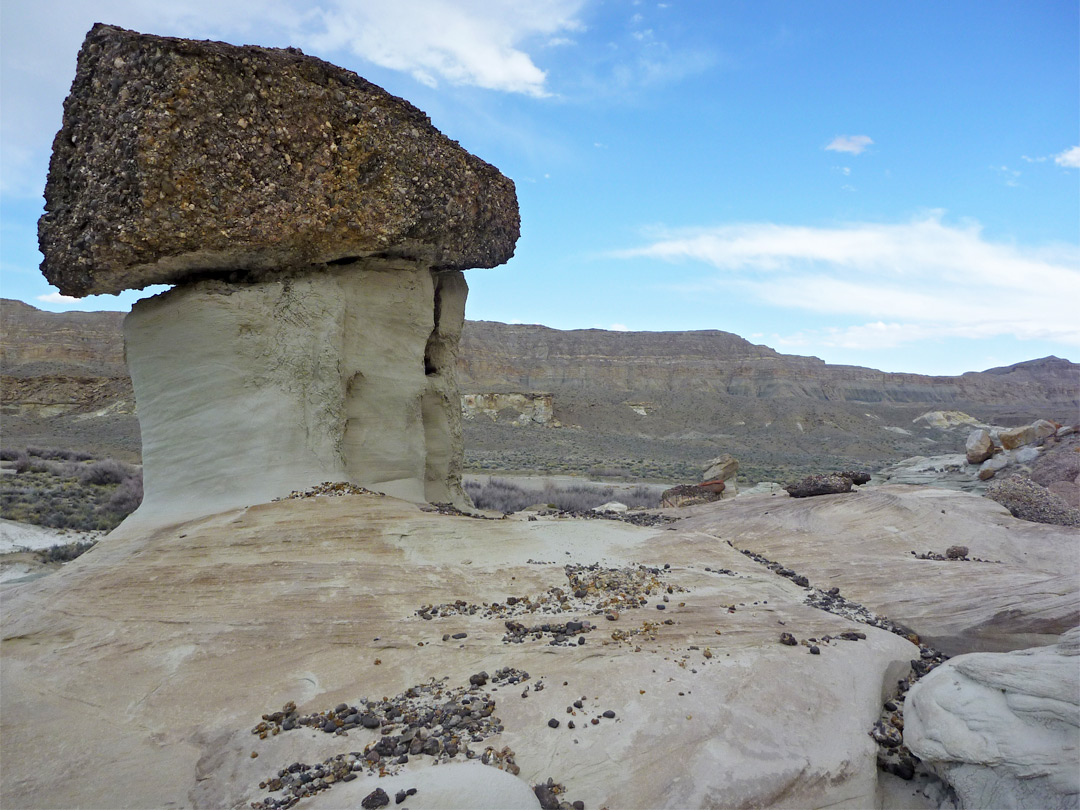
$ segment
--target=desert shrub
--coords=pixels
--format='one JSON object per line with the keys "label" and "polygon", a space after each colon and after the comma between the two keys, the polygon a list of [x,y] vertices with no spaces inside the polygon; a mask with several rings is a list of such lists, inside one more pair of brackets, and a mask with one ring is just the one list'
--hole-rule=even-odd
{"label": "desert shrub", "polygon": [[515,512],[539,503],[560,511],[583,512],[614,500],[623,503],[632,508],[652,508],[659,506],[659,495],[655,488],[641,486],[629,491],[617,491],[611,486],[580,484],[561,487],[549,482],[542,490],[527,488],[504,479],[491,477],[484,482],[472,481],[466,482],[465,489],[478,508],[505,512]]}
{"label": "desert shrub", "polygon": [[466,482],[465,488],[470,497],[477,508],[503,512],[515,512],[537,503],[540,498],[540,493],[534,490],[528,490],[504,479],[496,478],[488,478],[486,482],[472,481]]}
{"label": "desert shrub", "polygon": [[67,562],[73,560],[92,548],[96,543],[96,541],[86,541],[76,542],[55,546],[36,552],[36,556],[43,562]]}
{"label": "desert shrub", "polygon": [[17,460],[22,451],[17,450],[13,448],[0,448],[0,460],[7,461]]}
{"label": "desert shrub", "polygon": [[143,496],[143,483],[141,474],[136,474],[125,479],[112,494],[104,507],[104,511],[108,511],[120,516],[125,517],[136,509],[141,503]]}
{"label": "desert shrub", "polygon": [[26,449],[27,454],[33,456],[46,460],[63,461],[71,461],[78,460],[78,456],[88,454],[82,454],[75,451],[59,448],[41,448],[34,446],[28,446]]}
{"label": "desert shrub", "polygon": [[24,451],[16,452],[15,467],[19,474],[0,477],[0,516],[10,520],[57,528],[81,530],[111,530],[138,506],[142,497],[142,482],[140,469],[109,458],[86,463],[85,457],[89,454],[31,447],[30,451],[43,453],[47,458]]}
{"label": "desert shrub", "polygon": [[114,459],[104,459],[85,466],[78,472],[79,480],[84,484],[95,484],[99,485],[110,484],[119,484],[132,475],[133,471],[131,467]]}

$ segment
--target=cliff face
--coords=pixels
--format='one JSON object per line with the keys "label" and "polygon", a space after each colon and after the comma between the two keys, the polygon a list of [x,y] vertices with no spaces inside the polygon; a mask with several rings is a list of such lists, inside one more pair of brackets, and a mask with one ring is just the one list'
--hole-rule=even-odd
{"label": "cliff face", "polygon": [[826,402],[894,403],[935,405],[984,404],[990,406],[1068,407],[1077,405],[1080,365],[1053,357],[956,377],[883,372],[868,368],[826,364],[818,358],[786,355],[722,331],[664,332],[612,332],[600,330],[556,330],[545,327],[469,321],[463,334],[460,367],[463,390],[515,390],[588,391],[613,397],[643,397],[670,392],[723,395],[761,399],[804,398]]}
{"label": "cliff face", "polygon": [[18,300],[2,299],[0,303],[0,361],[5,375],[28,377],[49,374],[73,376],[100,376],[127,377],[121,331],[125,312],[87,312],[47,313]]}
{"label": "cliff face", "polygon": [[[520,408],[493,422],[484,407],[464,422],[466,462],[473,467],[583,472],[593,467],[623,467],[645,477],[692,478],[706,460],[726,451],[738,457],[748,478],[778,478],[788,469],[853,464],[874,468],[909,456],[962,451],[965,428],[913,420],[929,411],[963,411],[986,423],[1021,424],[1038,417],[1074,422],[1080,403],[1080,365],[1054,357],[953,377],[889,373],[782,354],[722,331],[649,333],[550,329],[545,327],[469,321],[465,324],[456,367],[462,395],[524,394],[522,409],[542,393],[545,420],[518,419]],[[137,452],[139,448],[129,380],[122,367],[121,313],[44,313],[18,301],[2,301],[5,445],[25,441],[83,446],[90,440],[121,443]],[[50,404],[69,415],[41,415]],[[493,399],[497,413],[512,399]]]}

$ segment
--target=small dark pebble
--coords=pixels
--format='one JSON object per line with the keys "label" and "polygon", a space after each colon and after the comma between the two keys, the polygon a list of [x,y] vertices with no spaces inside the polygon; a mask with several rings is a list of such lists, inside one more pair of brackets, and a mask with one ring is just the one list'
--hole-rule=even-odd
{"label": "small dark pebble", "polygon": [[602,716],[609,719],[613,719],[616,716],[614,711],[610,710],[607,710],[603,712]]}
{"label": "small dark pebble", "polygon": [[548,721],[548,726],[551,728],[558,728],[560,725],[560,721],[554,718],[553,718]]}
{"label": "small dark pebble", "polygon": [[656,605],[657,610],[664,610],[666,609],[666,605],[662,603],[660,603]]}
{"label": "small dark pebble", "polygon": [[408,794],[403,790],[397,792],[395,796],[395,803],[400,804],[406,800]]}
{"label": "small dark pebble", "polygon": [[456,640],[465,638],[469,635],[465,632],[460,632],[452,635],[451,638]]}
{"label": "small dark pebble", "polygon": [[382,788],[377,788],[361,801],[361,807],[366,810],[370,810],[388,805],[390,801],[388,794]]}
{"label": "small dark pebble", "polygon": [[583,708],[583,704],[582,700],[577,700],[572,704],[576,708],[581,709]]}
{"label": "small dark pebble", "polygon": [[820,655],[820,650],[817,645],[811,645],[809,649],[810,654],[815,655]]}
{"label": "small dark pebble", "polygon": [[572,730],[576,728],[574,721],[570,720],[572,721],[568,721],[568,728]]}
{"label": "small dark pebble", "polygon": [[585,807],[584,802],[579,800],[572,803],[572,807],[576,810],[584,810]]}
{"label": "small dark pebble", "polygon": [[780,635],[780,643],[789,646],[796,646],[798,643],[794,637],[788,632],[785,632]]}
{"label": "small dark pebble", "polygon": [[542,810],[559,810],[560,803],[555,793],[545,784],[538,784],[533,789]]}

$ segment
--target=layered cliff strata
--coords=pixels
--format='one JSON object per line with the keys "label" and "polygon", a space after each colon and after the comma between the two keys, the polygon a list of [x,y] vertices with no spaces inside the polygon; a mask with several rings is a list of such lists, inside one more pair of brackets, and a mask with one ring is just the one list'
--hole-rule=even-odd
{"label": "layered cliff strata", "polygon": [[500,264],[511,257],[520,227],[513,182],[438,132],[422,112],[355,75],[299,52],[156,37],[98,24],[86,37],[53,153],[39,233],[44,273],[64,294],[80,296],[168,282],[178,287],[135,306],[124,324],[125,342],[142,432],[146,495],[135,520],[168,521],[265,500],[326,480],[345,480],[413,500],[467,502],[461,487],[461,413],[454,372],[467,292],[462,269]]}

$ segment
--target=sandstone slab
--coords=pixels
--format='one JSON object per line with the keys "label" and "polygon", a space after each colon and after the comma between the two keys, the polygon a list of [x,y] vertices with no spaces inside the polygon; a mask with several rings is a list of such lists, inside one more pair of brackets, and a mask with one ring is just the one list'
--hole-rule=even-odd
{"label": "sandstone slab", "polygon": [[[502,731],[470,745],[477,752],[510,750],[526,786],[552,778],[588,807],[815,806],[862,808],[877,806],[876,748],[867,732],[917,649],[899,636],[816,609],[805,602],[806,591],[704,533],[647,530],[612,521],[487,521],[428,513],[389,497],[346,495],[264,504],[142,534],[126,526],[55,575],[4,591],[2,679],[3,806],[238,807],[278,795],[258,785],[292,762],[318,763],[337,753],[368,750],[380,737],[378,730],[352,729],[346,738],[305,728],[260,738],[250,732],[261,716],[293,700],[304,713],[403,693],[415,684],[469,685],[471,675],[511,667],[530,676],[513,687],[501,681],[485,687]],[[520,623],[591,621],[584,643],[553,643],[549,632],[508,644],[504,616],[511,598],[530,597],[537,610],[516,614]],[[317,795],[310,806],[353,806],[368,793],[349,782]],[[628,571],[662,583],[636,608],[617,580]],[[598,566],[584,597],[568,592],[566,565]],[[778,643],[781,631],[819,642],[820,654]],[[433,764],[432,757],[417,754],[405,767],[400,787]],[[625,601],[613,622],[594,612],[611,599]],[[850,629],[864,631],[861,641],[837,638]],[[461,781],[466,801],[477,778]],[[476,613],[454,607],[457,601],[478,606]]]}
{"label": "sandstone slab", "polygon": [[954,789],[964,808],[997,807],[1034,807],[1058,810],[1080,806],[1080,628],[1065,633],[1057,645],[1005,653],[976,653],[955,657],[926,676],[908,693],[904,735],[907,746]]}
{"label": "sandstone slab", "polygon": [[[928,644],[948,655],[977,651],[1005,651],[1055,643],[1059,635],[1080,623],[1080,553],[1073,529],[1018,520],[999,505],[983,497],[936,488],[893,485],[865,488],[853,493],[798,499],[769,496],[747,496],[726,504],[692,507],[687,525],[775,561],[805,577],[817,588],[839,587],[840,593],[913,630]],[[931,551],[943,557],[952,544],[969,547],[969,561],[921,559],[917,556]]]}
{"label": "sandstone slab", "polygon": [[210,273],[250,280],[286,267],[303,267],[370,256],[414,259],[440,270],[496,266],[511,257],[520,227],[514,183],[437,131],[423,112],[352,73],[292,49],[274,49],[152,36],[98,23],[88,34],[80,53],[60,132],[56,136],[46,189],[46,212],[38,223],[44,275],[65,294],[79,296],[185,281]]}

